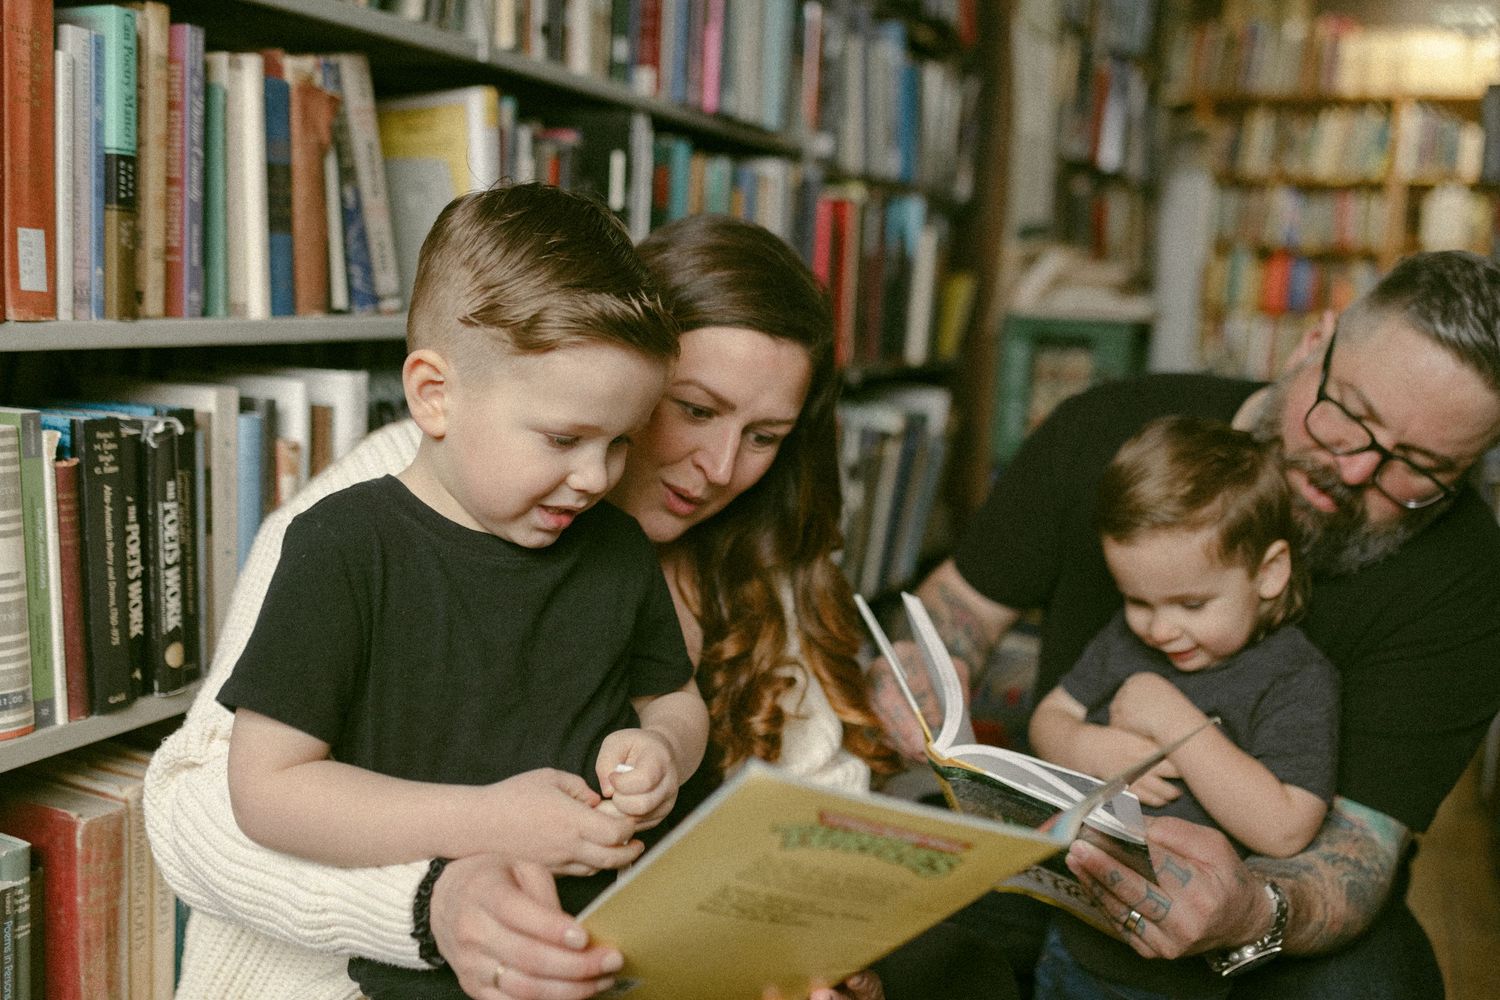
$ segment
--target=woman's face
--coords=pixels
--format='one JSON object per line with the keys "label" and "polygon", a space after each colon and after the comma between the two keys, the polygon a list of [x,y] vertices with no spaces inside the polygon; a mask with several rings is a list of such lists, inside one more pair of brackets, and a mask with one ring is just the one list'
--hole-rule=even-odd
{"label": "woman's face", "polygon": [[706,327],[682,334],[680,357],[646,430],[631,446],[623,476],[609,498],[637,519],[653,542],[672,542],[693,526],[710,518],[763,477],[799,417],[811,379],[811,360],[803,346],[744,328]]}

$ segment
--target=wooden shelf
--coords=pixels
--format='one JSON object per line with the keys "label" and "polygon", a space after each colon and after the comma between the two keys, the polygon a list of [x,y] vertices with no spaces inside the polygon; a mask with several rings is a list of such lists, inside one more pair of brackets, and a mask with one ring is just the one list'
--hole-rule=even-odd
{"label": "wooden shelf", "polygon": [[201,682],[196,682],[181,691],[169,696],[143,696],[121,711],[99,715],[32,733],[0,744],[0,773],[8,771],[170,718],[183,714],[192,703]]}
{"label": "wooden shelf", "polygon": [[1313,108],[1332,105],[1389,104],[1404,102],[1433,104],[1445,107],[1457,112],[1472,111],[1477,113],[1483,95],[1425,94],[1369,94],[1359,95],[1327,93],[1219,93],[1175,98],[1165,103],[1167,107],[1182,110],[1204,105],[1221,108],[1240,108],[1257,105],[1297,108]]}
{"label": "wooden shelf", "polygon": [[157,319],[126,321],[52,321],[33,323],[0,323],[0,352],[200,347],[399,340],[405,338],[405,315],[386,316],[354,316],[292,317],[263,320],[229,319]]}

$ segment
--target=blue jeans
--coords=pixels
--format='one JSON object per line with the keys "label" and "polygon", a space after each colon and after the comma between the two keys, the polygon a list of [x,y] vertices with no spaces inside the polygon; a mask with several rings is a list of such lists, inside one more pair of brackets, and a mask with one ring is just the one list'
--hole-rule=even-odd
{"label": "blue jeans", "polygon": [[1115,983],[1099,978],[1077,963],[1062,941],[1059,931],[1055,925],[1048,929],[1034,973],[1033,1000],[1172,1000],[1170,996],[1147,989]]}

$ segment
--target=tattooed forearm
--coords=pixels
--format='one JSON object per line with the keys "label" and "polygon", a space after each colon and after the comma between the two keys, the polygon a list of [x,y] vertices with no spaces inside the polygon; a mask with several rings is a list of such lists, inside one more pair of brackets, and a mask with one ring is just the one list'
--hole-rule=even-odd
{"label": "tattooed forearm", "polygon": [[1290,915],[1286,939],[1287,952],[1307,954],[1328,951],[1352,940],[1366,929],[1387,900],[1410,831],[1390,817],[1343,798],[1336,798],[1317,837],[1301,854],[1287,859],[1251,858],[1248,862],[1256,871],[1277,881],[1288,894]]}
{"label": "tattooed forearm", "polygon": [[967,587],[948,579],[946,574],[940,571],[927,581],[919,593],[951,655],[977,668],[985,664],[1003,632],[1014,620],[1012,616],[974,607],[972,592]]}

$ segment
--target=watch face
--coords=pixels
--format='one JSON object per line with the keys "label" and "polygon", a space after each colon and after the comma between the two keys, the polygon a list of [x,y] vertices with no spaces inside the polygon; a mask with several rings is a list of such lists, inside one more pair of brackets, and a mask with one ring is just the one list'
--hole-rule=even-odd
{"label": "watch face", "polygon": [[1265,964],[1282,951],[1280,944],[1256,952],[1237,961],[1229,960],[1217,966],[1217,971],[1224,976],[1229,976],[1242,974]]}

